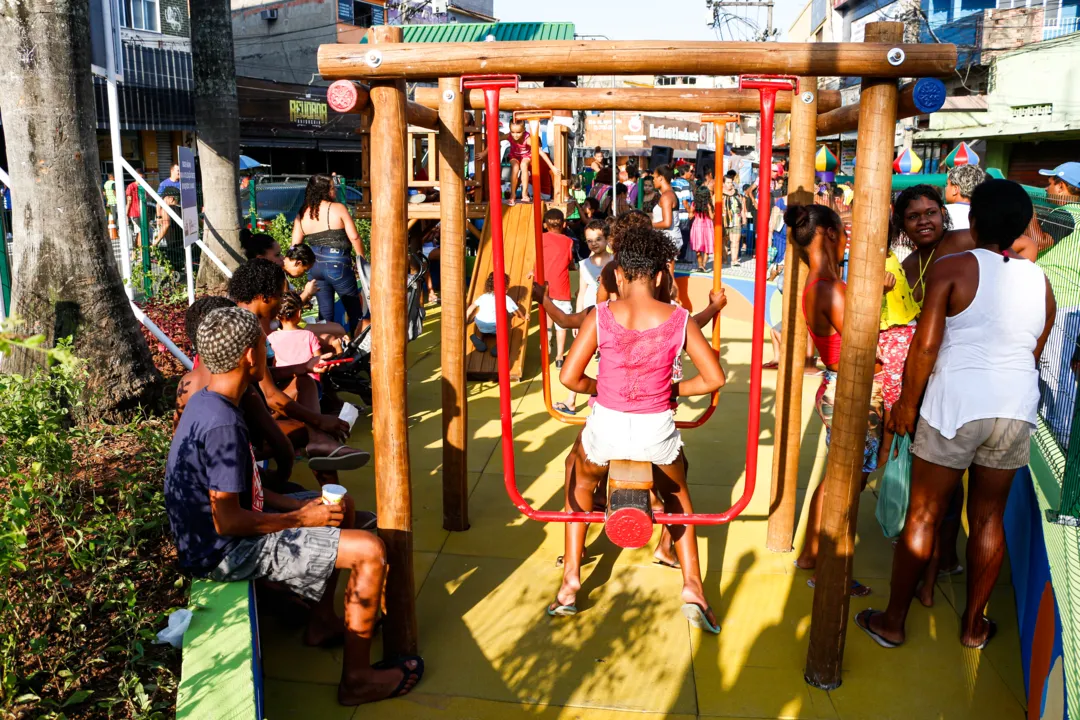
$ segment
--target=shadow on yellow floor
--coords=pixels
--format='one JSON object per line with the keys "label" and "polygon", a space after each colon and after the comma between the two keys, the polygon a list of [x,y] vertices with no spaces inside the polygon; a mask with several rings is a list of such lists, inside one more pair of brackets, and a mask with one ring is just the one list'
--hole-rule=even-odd
{"label": "shadow on yellow floor", "polygon": [[[439,324],[437,308],[429,317],[424,334],[409,346],[409,417],[414,492],[415,566],[421,650],[428,673],[413,695],[353,710],[335,704],[342,652],[301,647],[299,630],[271,617],[262,621],[268,717],[272,718],[409,718],[499,720],[506,718],[651,720],[657,718],[1021,719],[1024,715],[1024,695],[1013,596],[1004,571],[988,611],[999,622],[999,636],[985,652],[964,649],[958,642],[959,612],[963,611],[965,575],[939,582],[937,607],[927,610],[916,602],[909,617],[907,645],[892,651],[882,650],[850,623],[842,687],[827,694],[803,682],[813,591],[805,584],[810,574],[793,568],[793,555],[767,552],[765,542],[772,449],[773,374],[765,374],[758,489],[745,514],[731,525],[702,529],[700,539],[706,591],[724,627],[718,638],[691,629],[679,612],[680,573],[654,564],[649,550],[619,550],[592,527],[576,617],[552,619],[543,613],[562,577],[554,559],[562,552],[562,526],[528,522],[512,507],[503,490],[497,384],[470,384],[468,404],[471,530],[452,535],[441,528]],[[748,324],[726,320],[722,358],[730,380],[712,422],[685,435],[695,507],[703,513],[727,508],[743,489],[750,348]],[[578,430],[549,419],[542,401],[536,336],[533,332],[525,381],[513,386],[514,442],[520,490],[535,507],[561,509],[564,459]],[[875,589],[873,596],[852,602],[852,611],[886,604],[892,551],[873,518],[874,495],[870,488],[862,496],[855,567],[857,576]],[[799,507],[825,470],[825,445],[811,404],[818,380],[806,379]],[[360,507],[374,507],[373,471],[368,467],[342,477]],[[371,451],[370,418],[360,418],[352,442]],[[707,404],[702,398],[679,411],[691,418]],[[567,393],[556,381],[556,401]]]}

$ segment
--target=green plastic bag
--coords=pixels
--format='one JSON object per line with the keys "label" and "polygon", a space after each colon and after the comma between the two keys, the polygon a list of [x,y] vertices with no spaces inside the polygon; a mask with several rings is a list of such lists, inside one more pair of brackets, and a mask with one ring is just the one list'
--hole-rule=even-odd
{"label": "green plastic bag", "polygon": [[886,538],[894,538],[899,536],[904,526],[910,495],[912,457],[909,436],[896,435],[893,439],[880,487],[875,514],[881,528]]}

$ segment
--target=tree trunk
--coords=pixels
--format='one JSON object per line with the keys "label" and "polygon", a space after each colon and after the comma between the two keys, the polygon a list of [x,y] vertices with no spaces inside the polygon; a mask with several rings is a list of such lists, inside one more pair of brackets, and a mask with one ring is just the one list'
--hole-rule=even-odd
{"label": "tree trunk", "polygon": [[[203,241],[231,270],[245,260],[239,241],[239,211],[237,197],[239,182],[239,122],[230,6],[228,0],[191,0],[189,4],[191,17],[191,35],[194,82],[194,98],[202,195],[205,210]],[[218,291],[227,281],[213,262],[206,257],[201,263],[197,281],[199,288]]]}
{"label": "tree trunk", "polygon": [[[138,406],[152,404],[160,397],[162,382],[130,307],[108,236],[105,210],[99,188],[99,159],[95,123],[95,103],[90,68],[88,0],[31,0],[0,5],[0,105],[12,186],[14,254],[12,312],[21,319],[20,332],[45,335],[50,346],[62,337],[73,336],[75,354],[87,361],[95,412],[102,416],[118,416]],[[20,351],[4,358],[2,371],[27,374],[42,357]]]}

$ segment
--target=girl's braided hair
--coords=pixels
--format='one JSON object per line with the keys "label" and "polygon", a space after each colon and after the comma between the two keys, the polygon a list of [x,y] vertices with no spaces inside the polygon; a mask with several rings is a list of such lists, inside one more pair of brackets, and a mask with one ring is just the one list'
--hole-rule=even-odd
{"label": "girl's braided hair", "polygon": [[623,229],[615,255],[615,261],[627,280],[633,281],[641,278],[652,277],[665,270],[667,266],[676,257],[676,249],[666,235],[654,229],[640,226],[635,224]]}
{"label": "girl's braided hair", "polygon": [[284,295],[278,314],[279,319],[286,319],[302,313],[304,304],[299,294],[293,291],[287,291]]}

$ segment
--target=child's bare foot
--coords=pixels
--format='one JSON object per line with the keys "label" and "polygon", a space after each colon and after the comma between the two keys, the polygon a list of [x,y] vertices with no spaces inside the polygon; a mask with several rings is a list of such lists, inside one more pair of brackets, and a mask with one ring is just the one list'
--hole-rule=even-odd
{"label": "child's bare foot", "polygon": [[813,570],[816,565],[816,558],[800,556],[796,559],[794,563],[797,568],[803,570]]}
{"label": "child's bare foot", "polygon": [[379,663],[363,670],[360,674],[353,676],[344,674],[338,688],[338,700],[341,705],[353,706],[405,695],[413,689],[422,677],[423,665],[419,658],[410,657],[391,667],[386,667],[387,663]]}

